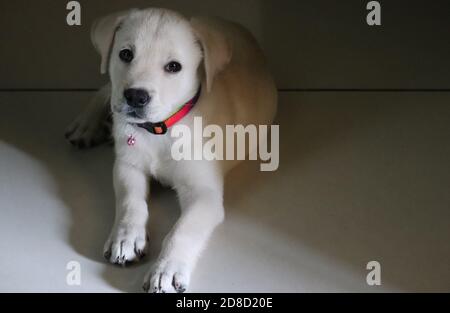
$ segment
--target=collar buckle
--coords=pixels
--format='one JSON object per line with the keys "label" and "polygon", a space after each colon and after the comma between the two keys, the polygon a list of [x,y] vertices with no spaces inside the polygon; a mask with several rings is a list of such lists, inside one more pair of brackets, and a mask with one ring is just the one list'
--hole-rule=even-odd
{"label": "collar buckle", "polygon": [[166,134],[168,129],[166,124],[164,123],[166,122],[158,122],[154,123],[148,122],[147,123],[139,124],[136,125],[142,128],[155,135],[162,135]]}
{"label": "collar buckle", "polygon": [[158,122],[156,123],[152,123],[152,134],[158,135],[162,135],[166,134],[168,129],[165,123],[166,122]]}

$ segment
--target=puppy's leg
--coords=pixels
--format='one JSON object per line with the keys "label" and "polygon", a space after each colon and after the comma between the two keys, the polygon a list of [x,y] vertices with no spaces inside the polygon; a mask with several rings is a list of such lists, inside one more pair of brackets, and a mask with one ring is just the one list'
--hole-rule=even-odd
{"label": "puppy's leg", "polygon": [[67,129],[65,135],[71,144],[80,148],[86,148],[95,146],[108,141],[112,141],[111,134],[111,127],[112,123],[110,107],[110,84],[106,85],[97,92],[91,100],[89,104],[84,110],[71,124]]}
{"label": "puppy's leg", "polygon": [[165,239],[163,243],[163,248],[159,257],[152,269],[147,275],[143,287],[145,291],[155,293],[178,292],[184,292],[187,288],[190,280],[190,276],[198,257],[205,245],[210,235],[216,226],[223,221],[224,215],[222,193],[222,182],[215,185],[193,185],[177,188],[178,193],[182,210],[181,217],[172,230]]}
{"label": "puppy's leg", "polygon": [[148,179],[144,172],[137,168],[119,159],[114,164],[114,184],[116,199],[116,213],[115,222],[109,238],[106,242],[104,248],[104,255],[111,263],[122,264],[129,262],[138,260],[145,255],[148,238],[147,237],[146,228],[148,220],[148,209],[146,200],[148,192]]}

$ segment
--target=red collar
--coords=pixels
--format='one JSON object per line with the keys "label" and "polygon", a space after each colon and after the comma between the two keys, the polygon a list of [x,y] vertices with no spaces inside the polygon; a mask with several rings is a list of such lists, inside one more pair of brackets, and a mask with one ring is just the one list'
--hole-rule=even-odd
{"label": "red collar", "polygon": [[145,129],[149,132],[156,135],[162,135],[167,133],[168,128],[175,124],[188,114],[198,101],[201,91],[201,86],[200,86],[195,96],[191,100],[186,103],[176,112],[164,121],[160,122],[153,123],[149,122],[137,124],[137,126]]}

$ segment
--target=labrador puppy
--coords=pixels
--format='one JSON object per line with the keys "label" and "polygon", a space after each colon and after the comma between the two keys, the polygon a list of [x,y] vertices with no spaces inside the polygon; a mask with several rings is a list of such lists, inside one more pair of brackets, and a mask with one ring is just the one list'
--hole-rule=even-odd
{"label": "labrador puppy", "polygon": [[[104,255],[112,263],[122,264],[139,260],[146,252],[148,239],[146,227],[149,219],[148,200],[149,176],[169,185],[177,192],[181,209],[181,216],[164,241],[160,255],[144,280],[144,290],[151,292],[184,292],[188,287],[192,271],[200,254],[213,230],[224,219],[223,196],[224,176],[238,161],[176,160],[171,156],[171,148],[176,138],[170,135],[178,124],[193,130],[194,117],[202,117],[203,125],[214,124],[224,129],[226,125],[266,125],[271,123],[276,112],[277,94],[274,82],[267,68],[265,59],[256,41],[249,32],[239,25],[219,19],[205,18],[187,18],[171,10],[151,8],[121,12],[100,19],[92,26],[91,39],[101,58],[101,73],[109,73],[110,83],[96,94],[87,108],[69,128],[66,134],[69,141],[78,146],[85,147],[96,145],[107,139],[106,116],[112,116],[112,135],[114,139],[116,158],[113,171],[116,206],[115,222],[104,248]],[[168,118],[174,115],[178,116],[169,123]],[[193,145],[191,149],[202,149]]]}

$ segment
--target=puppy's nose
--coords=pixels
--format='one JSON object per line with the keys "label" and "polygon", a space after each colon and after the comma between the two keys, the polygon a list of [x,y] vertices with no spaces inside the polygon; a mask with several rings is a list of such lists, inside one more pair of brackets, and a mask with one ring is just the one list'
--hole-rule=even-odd
{"label": "puppy's nose", "polygon": [[124,96],[126,100],[128,105],[135,108],[141,108],[145,106],[150,102],[151,98],[149,94],[146,90],[142,89],[134,89],[130,88],[132,89],[126,89],[124,92]]}

